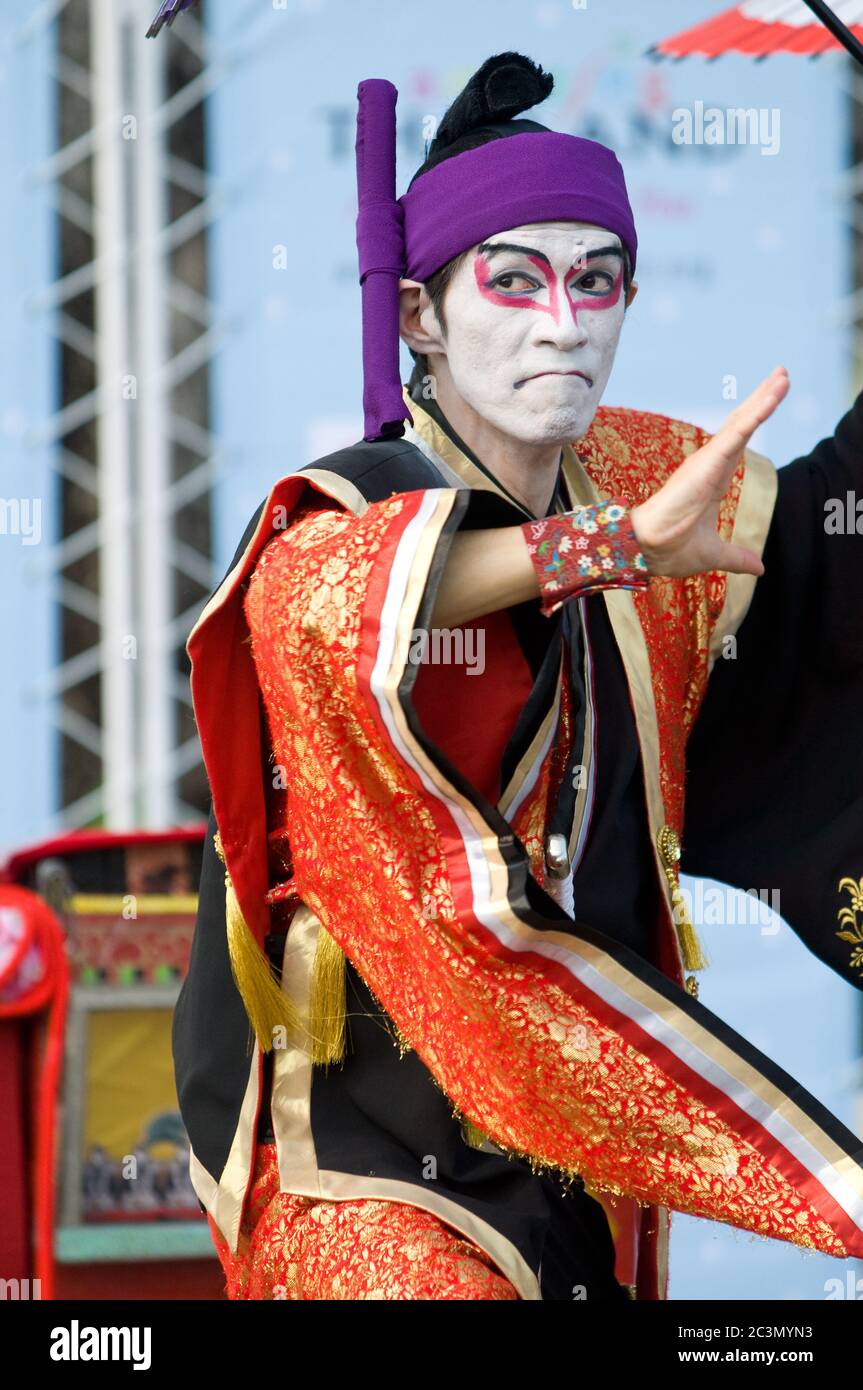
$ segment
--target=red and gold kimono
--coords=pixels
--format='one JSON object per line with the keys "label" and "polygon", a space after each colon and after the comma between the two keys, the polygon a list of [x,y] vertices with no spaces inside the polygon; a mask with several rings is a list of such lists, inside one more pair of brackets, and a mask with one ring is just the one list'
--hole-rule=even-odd
{"label": "red and gold kimono", "polygon": [[[799,855],[782,854],[749,737],[727,723],[741,699],[741,666],[723,660],[712,709],[707,678],[737,632],[766,623],[750,576],[653,577],[643,592],[608,588],[542,617],[538,600],[464,625],[459,659],[414,660],[417,633],[427,632],[450,541],[459,528],[523,523],[527,515],[449,430],[436,406],[411,397],[414,425],[402,439],[358,444],[279,480],[247,529],[230,570],[191,632],[192,690],[213,800],[193,957],[174,1020],[174,1051],[180,1101],[192,1148],[191,1174],[236,1297],[447,1297],[406,1291],[398,1251],[423,1249],[410,1234],[424,1212],[429,1250],[455,1238],[484,1291],[454,1297],[562,1298],[605,1274],[578,1250],[601,1250],[600,1202],[615,1234],[614,1278],[639,1298],[666,1297],[668,1213],[694,1214],[844,1258],[863,1255],[863,1169],[860,1142],[790,1077],[698,1002],[694,972],[705,964],[677,887],[682,842],[690,868],[684,791],[698,804],[691,856],[695,871],[735,878],[733,815],[716,826],[710,805],[757,807],[767,858],[741,844],[747,872],[775,870],[792,927],[851,983],[861,983],[854,956],[825,920],[842,910],[840,882],[863,883],[862,782],[834,781],[817,805],[829,808],[831,837],[810,865],[819,886],[801,885]],[[615,497],[641,502],[708,436],[693,425],[647,413],[601,406],[587,436],[563,450],[555,510]],[[762,551],[777,507],[777,470],[748,449],[721,506],[722,535]],[[364,1235],[353,1229],[354,1254],[328,1242],[353,1211],[396,1223],[380,1241],[371,1285],[355,1276]],[[861,664],[845,640],[846,673],[821,700],[859,698]],[[808,709],[788,725],[790,757],[811,733]],[[702,704],[711,736],[688,763],[689,740]],[[485,668],[472,675],[464,653],[482,630]],[[279,990],[259,970],[264,950],[280,971]],[[788,468],[792,491],[816,455]]]}

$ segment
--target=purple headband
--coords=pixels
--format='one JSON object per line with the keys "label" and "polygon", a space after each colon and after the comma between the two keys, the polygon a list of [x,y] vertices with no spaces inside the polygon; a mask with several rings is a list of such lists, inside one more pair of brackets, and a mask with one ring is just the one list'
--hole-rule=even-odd
{"label": "purple headband", "polygon": [[491,141],[442,161],[419,177],[408,192],[396,200],[396,88],[386,79],[368,79],[359,83],[356,149],[358,212],[356,228],[362,300],[365,440],[403,435],[405,418],[413,424],[400,381],[398,314],[400,277],[424,282],[447,261],[496,232],[537,221],[570,220],[595,223],[617,233],[630,255],[633,273],[636,265],[637,239],[622,168],[614,152],[598,142],[558,132],[527,132]]}

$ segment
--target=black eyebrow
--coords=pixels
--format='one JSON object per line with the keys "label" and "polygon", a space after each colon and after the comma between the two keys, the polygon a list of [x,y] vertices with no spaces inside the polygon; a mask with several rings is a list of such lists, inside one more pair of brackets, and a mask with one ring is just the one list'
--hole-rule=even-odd
{"label": "black eyebrow", "polygon": [[[551,264],[546,255],[537,249],[512,243],[497,243],[483,242],[478,247],[478,251],[483,254],[489,259],[497,252],[508,252],[535,256],[542,261],[552,269]],[[588,261],[606,255],[615,255],[623,259],[623,248],[619,245],[611,245],[588,251],[585,258]]]}

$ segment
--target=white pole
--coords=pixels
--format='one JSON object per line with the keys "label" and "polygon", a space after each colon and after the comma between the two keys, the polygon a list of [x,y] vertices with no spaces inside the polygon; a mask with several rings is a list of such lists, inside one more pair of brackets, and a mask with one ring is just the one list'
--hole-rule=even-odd
{"label": "white pole", "polygon": [[169,409],[162,370],[170,356],[164,240],[162,236],[169,214],[164,166],[165,126],[154,119],[164,98],[166,44],[149,42],[136,45],[135,62],[137,137],[132,148],[135,164],[135,213],[138,238],[135,284],[135,299],[138,396],[135,414],[138,495],[137,564],[141,640],[138,668],[140,693],[140,741],[143,794],[141,825],[150,828],[162,829],[177,819],[172,757],[176,738],[173,722],[171,625],[173,613],[170,555],[173,510],[169,503],[170,473]]}
{"label": "white pole", "polygon": [[99,553],[102,662],[102,698],[104,825],[109,828],[131,828],[136,824],[134,738],[134,618],[131,579],[132,489],[128,407],[123,390],[123,377],[128,369],[128,318],[126,305],[124,163],[126,144],[122,137],[122,15],[116,5],[101,0],[90,0],[94,124],[98,133],[93,161],[95,216],[95,255],[104,262],[106,273],[96,289],[95,308],[97,378],[104,402],[97,421],[100,531]]}

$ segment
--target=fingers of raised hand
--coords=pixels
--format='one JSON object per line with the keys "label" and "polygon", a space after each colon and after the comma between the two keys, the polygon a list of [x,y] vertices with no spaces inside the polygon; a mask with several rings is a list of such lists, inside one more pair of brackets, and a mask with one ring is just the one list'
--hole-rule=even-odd
{"label": "fingers of raised hand", "polygon": [[771,415],[785,395],[789,386],[787,370],[783,367],[776,367],[743,402],[733,410],[714,438],[721,446],[723,451],[736,456],[748,443],[755,430]]}
{"label": "fingers of raised hand", "polygon": [[731,413],[716,433],[692,458],[698,461],[703,481],[711,480],[716,486],[719,496],[723,493],[733,471],[756,429],[771,415],[785,395],[789,387],[788,373],[784,367],[778,367],[742,402]]}

